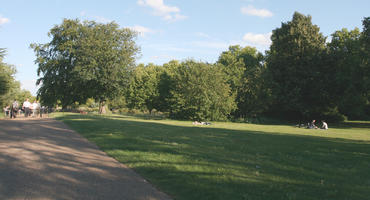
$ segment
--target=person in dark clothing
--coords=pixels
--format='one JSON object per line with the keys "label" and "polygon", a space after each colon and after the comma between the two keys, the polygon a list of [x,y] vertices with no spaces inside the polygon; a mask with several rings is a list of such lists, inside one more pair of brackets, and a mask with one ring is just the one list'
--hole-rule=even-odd
{"label": "person in dark clothing", "polygon": [[12,104],[11,109],[10,118],[16,118],[16,115],[18,111],[18,107],[19,105],[16,99],[15,99],[13,103]]}

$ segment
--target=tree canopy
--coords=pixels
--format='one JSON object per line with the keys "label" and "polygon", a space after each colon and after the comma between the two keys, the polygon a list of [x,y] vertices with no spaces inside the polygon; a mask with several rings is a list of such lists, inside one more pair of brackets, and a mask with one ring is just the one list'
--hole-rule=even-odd
{"label": "tree canopy", "polygon": [[326,45],[325,41],[326,39],[320,31],[318,26],[311,23],[311,16],[305,16],[297,12],[293,14],[293,20],[286,23],[282,23],[281,27],[273,30],[271,38],[272,44],[267,56],[267,63],[269,74],[271,78],[270,85],[274,99],[272,108],[273,112],[280,115],[297,119],[302,118],[306,118],[319,117],[320,113],[329,109],[330,102],[328,98],[326,85],[327,81],[326,66],[323,62],[323,58],[325,51]]}
{"label": "tree canopy", "polygon": [[5,49],[1,48],[0,51],[0,95],[4,95],[5,94],[10,90],[11,86],[14,81],[14,77],[13,76],[15,75],[16,71],[14,67],[3,62],[3,59],[5,55],[6,51]]}
{"label": "tree canopy", "polygon": [[122,93],[122,88],[127,87],[129,74],[135,63],[135,59],[139,51],[134,41],[136,33],[126,28],[121,29],[115,22],[105,24],[97,23],[93,21],[83,21],[65,19],[62,24],[58,25],[51,29],[49,36],[53,39],[49,42],[44,44],[31,44],[31,48],[35,51],[37,58],[35,62],[38,64],[38,75],[42,77],[38,79],[37,84],[41,85],[38,94],[45,103],[52,104],[60,100],[63,107],[71,105],[75,102],[84,102],[90,97],[95,99],[100,102],[113,98]]}
{"label": "tree canopy", "polygon": [[168,78],[169,88],[168,94],[166,101],[170,109],[170,116],[180,119],[205,120],[225,120],[228,116],[235,108],[234,96],[231,92],[229,85],[227,84],[225,74],[217,66],[188,60],[179,64],[178,67],[167,69],[170,70]]}
{"label": "tree canopy", "polygon": [[19,81],[16,81],[15,78],[16,70],[14,66],[8,64],[3,62],[3,60],[6,54],[6,52],[5,48],[0,48],[0,105],[3,107],[11,104],[14,100],[15,99],[19,101],[23,101],[27,98],[33,99],[31,94],[28,90],[21,90]]}
{"label": "tree canopy", "polygon": [[106,100],[116,109],[124,107],[150,113],[154,110],[168,114],[172,118],[198,120],[220,120],[245,118],[273,117],[297,120],[325,119],[333,121],[343,120],[345,116],[354,119],[370,119],[370,64],[370,17],[363,18],[363,31],[357,28],[353,30],[342,29],[334,32],[331,36],[331,41],[327,42],[319,27],[312,23],[312,16],[295,12],[291,20],[272,31],[270,49],[263,54],[253,47],[235,45],[221,53],[216,63],[210,63],[191,60],[180,61],[174,60],[162,65],[148,64],[134,64],[139,50],[134,41],[136,33],[128,29],[122,29],[115,23],[102,24],[92,21],[66,20],[52,28],[49,34],[52,40],[45,44],[31,44],[37,56],[36,62],[39,66],[37,73],[41,76],[37,83],[41,85],[38,94],[44,103],[54,104],[59,100],[64,108],[77,102],[82,103],[88,100],[102,102]]}

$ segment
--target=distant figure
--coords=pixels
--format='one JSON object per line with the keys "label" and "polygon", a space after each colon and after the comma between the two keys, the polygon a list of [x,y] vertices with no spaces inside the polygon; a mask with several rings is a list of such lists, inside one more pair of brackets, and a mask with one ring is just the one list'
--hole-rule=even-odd
{"label": "distant figure", "polygon": [[14,101],[12,104],[11,109],[10,118],[14,118],[12,117],[16,118],[16,115],[18,111],[18,107],[19,105],[17,101],[16,100],[15,98]]}
{"label": "distant figure", "polygon": [[3,108],[4,113],[7,118],[9,115],[9,106],[7,106]]}
{"label": "distant figure", "polygon": [[38,105],[36,101],[37,100],[35,100],[32,105],[32,117],[37,117]]}
{"label": "distant figure", "polygon": [[25,115],[25,117],[28,117],[30,115],[30,111],[31,103],[30,104],[28,97],[25,102],[24,102],[22,107],[24,111]]}
{"label": "distant figure", "polygon": [[37,101],[37,111],[39,114],[41,118],[42,116],[42,110],[41,105],[39,101]]}
{"label": "distant figure", "polygon": [[315,124],[316,120],[312,120],[312,121],[308,126],[307,128],[312,129],[317,129],[318,128]]}
{"label": "distant figure", "polygon": [[328,126],[326,122],[324,121],[322,121],[322,125],[321,129],[323,129],[327,130],[328,128]]}

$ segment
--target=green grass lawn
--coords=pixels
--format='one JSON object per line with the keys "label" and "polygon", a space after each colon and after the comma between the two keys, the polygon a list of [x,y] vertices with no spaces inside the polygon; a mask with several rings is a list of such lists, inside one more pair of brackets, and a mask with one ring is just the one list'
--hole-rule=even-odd
{"label": "green grass lawn", "polygon": [[251,199],[255,200],[262,199],[282,200],[299,199],[331,199],[336,200],[340,199],[357,200],[370,199],[370,122],[349,122],[335,126],[329,125],[329,130],[316,130],[299,128],[283,125],[259,125],[236,123],[215,123],[209,126],[194,126],[191,122],[185,121],[163,120],[148,120],[125,116],[103,116],[68,114],[55,114],[56,118],[62,120],[72,128],[97,145],[108,154],[136,171],[158,188],[176,199],[185,200],[208,199],[212,200]]}

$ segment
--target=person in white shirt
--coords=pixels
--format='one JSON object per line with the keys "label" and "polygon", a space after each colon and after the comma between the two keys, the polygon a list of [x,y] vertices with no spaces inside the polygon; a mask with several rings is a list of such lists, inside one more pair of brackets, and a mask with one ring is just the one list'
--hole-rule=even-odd
{"label": "person in white shirt", "polygon": [[36,117],[37,115],[38,105],[36,101],[37,100],[35,100],[32,105],[32,117]]}
{"label": "person in white shirt", "polygon": [[23,107],[25,113],[25,117],[28,117],[30,115],[30,111],[31,103],[30,104],[28,97],[25,102],[24,102],[22,107]]}
{"label": "person in white shirt", "polygon": [[327,130],[328,128],[328,126],[326,122],[324,121],[322,121],[322,125],[321,129],[323,129]]}

